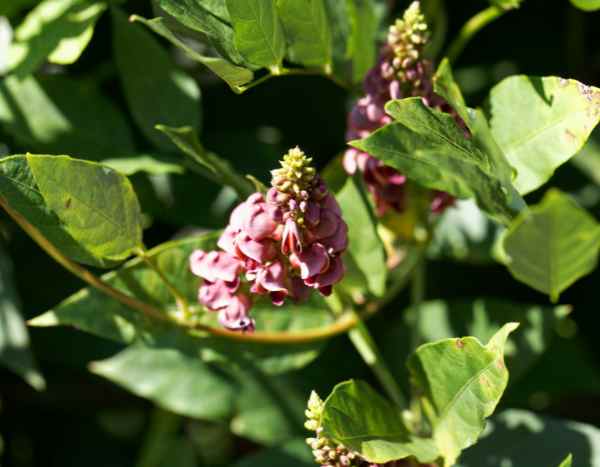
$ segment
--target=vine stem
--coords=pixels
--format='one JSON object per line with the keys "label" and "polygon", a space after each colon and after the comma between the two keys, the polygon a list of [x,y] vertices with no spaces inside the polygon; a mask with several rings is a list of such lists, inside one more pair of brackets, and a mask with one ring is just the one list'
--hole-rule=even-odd
{"label": "vine stem", "polygon": [[0,195],[0,205],[19,226],[52,258],[63,267],[89,285],[122,304],[153,319],[172,324],[185,329],[190,332],[200,331],[211,335],[241,342],[286,345],[301,344],[323,340],[345,333],[356,325],[362,318],[376,313],[384,303],[374,304],[366,309],[362,316],[354,312],[349,313],[342,310],[336,322],[326,327],[300,332],[263,332],[257,331],[252,334],[246,334],[238,333],[197,323],[192,323],[175,319],[156,307],[130,296],[115,288],[80,265],[74,262],[62,254],[52,243],[48,241],[40,231],[10,206],[4,198]]}
{"label": "vine stem", "polygon": [[454,64],[467,45],[480,30],[490,23],[504,14],[508,10],[495,6],[490,6],[471,17],[463,26],[449,47],[446,55],[450,62]]}

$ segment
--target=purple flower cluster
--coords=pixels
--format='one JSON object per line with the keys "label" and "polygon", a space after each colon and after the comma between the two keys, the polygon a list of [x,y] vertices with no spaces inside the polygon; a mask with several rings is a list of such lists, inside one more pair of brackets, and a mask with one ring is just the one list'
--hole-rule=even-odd
{"label": "purple flower cluster", "polygon": [[[382,48],[378,62],[368,73],[363,84],[365,95],[358,100],[348,116],[348,128],[346,136],[348,141],[363,138],[379,128],[391,122],[391,118],[385,112],[385,105],[389,100],[417,96],[421,97],[425,105],[452,114],[464,129],[464,124],[444,99],[434,93],[432,82],[433,68],[430,62],[422,58],[422,50],[428,39],[427,25],[420,10],[419,2],[413,2],[405,12],[403,18],[390,27],[386,44]],[[373,197],[377,214],[382,217],[388,210],[402,212],[405,208],[406,177],[396,170],[386,165],[368,153],[351,148],[345,152],[343,163],[346,172],[351,175],[360,170],[369,191]],[[445,192],[434,192],[431,207],[432,212],[440,212],[453,203],[453,198]]]}
{"label": "purple flower cluster", "polygon": [[252,305],[251,295],[269,295],[273,305],[281,306],[287,297],[297,301],[305,300],[314,288],[324,295],[330,295],[333,285],[342,280],[345,270],[341,255],[346,250],[348,242],[346,223],[342,219],[338,203],[310,164],[311,160],[298,148],[293,148],[285,155],[280,168],[272,171],[272,186],[266,194],[254,193],[232,211],[229,223],[218,242],[219,251],[205,252],[199,249],[191,255],[190,266],[193,273],[204,279],[199,291],[199,301],[210,310],[219,312],[219,322],[229,330],[254,331],[254,322],[248,314]]}

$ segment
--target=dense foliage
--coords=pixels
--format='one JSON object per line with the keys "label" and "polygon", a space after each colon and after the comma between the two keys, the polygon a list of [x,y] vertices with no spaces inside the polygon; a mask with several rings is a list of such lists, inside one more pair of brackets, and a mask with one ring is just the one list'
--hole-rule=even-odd
{"label": "dense foliage", "polygon": [[[596,127],[600,121],[600,57],[584,30],[598,20],[599,1],[574,0],[550,6],[540,0],[474,0],[465,6],[437,0],[410,3],[378,0],[9,0],[0,6],[0,362],[2,366],[0,454],[8,465],[271,466],[373,467],[428,466],[600,466],[600,398],[599,349],[595,342],[594,285],[600,238],[600,141]],[[557,58],[562,41],[569,50],[564,61]],[[552,28],[565,23],[565,41]],[[549,25],[533,22],[543,14]]]}

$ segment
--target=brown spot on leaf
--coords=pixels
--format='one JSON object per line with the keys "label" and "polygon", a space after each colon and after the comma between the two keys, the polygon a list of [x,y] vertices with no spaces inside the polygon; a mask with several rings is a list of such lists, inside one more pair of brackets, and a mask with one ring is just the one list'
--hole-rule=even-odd
{"label": "brown spot on leaf", "polygon": [[500,369],[504,369],[505,367],[504,360],[501,358],[499,358],[496,362],[496,366]]}
{"label": "brown spot on leaf", "polygon": [[577,139],[577,137],[571,130],[567,129],[566,128],[565,133],[568,138],[568,139],[575,140]]}
{"label": "brown spot on leaf", "polygon": [[456,346],[460,349],[464,348],[465,344],[463,340],[461,339],[457,339],[456,342]]}
{"label": "brown spot on leaf", "polygon": [[65,203],[65,208],[67,209],[71,207],[72,198],[68,198]]}

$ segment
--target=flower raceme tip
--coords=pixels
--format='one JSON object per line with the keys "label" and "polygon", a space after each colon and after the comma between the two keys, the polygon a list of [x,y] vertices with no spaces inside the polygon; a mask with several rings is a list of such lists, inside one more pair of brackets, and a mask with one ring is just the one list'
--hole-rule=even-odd
{"label": "flower raceme tip", "polygon": [[290,150],[281,160],[281,167],[272,171],[271,187],[266,194],[254,193],[232,211],[229,222],[216,245],[221,249],[209,252],[197,250],[190,256],[190,270],[203,279],[198,296],[199,302],[212,311],[219,312],[219,322],[228,329],[249,332],[254,330],[255,324],[249,313],[252,305],[252,296],[268,295],[275,306],[282,306],[287,298],[297,301],[305,300],[314,288],[324,295],[330,295],[333,286],[343,278],[345,269],[342,257],[348,245],[348,229],[337,202],[311,164],[312,160],[297,147]]}

